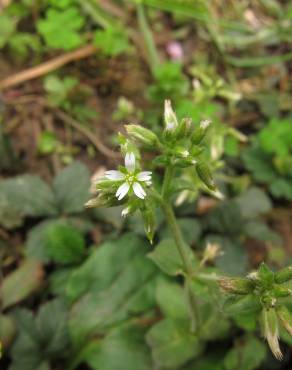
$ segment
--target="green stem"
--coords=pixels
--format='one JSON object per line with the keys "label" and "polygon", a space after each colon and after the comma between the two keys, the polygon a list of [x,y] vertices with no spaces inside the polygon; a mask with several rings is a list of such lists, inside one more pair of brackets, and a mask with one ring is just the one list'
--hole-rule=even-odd
{"label": "green stem", "polygon": [[180,255],[186,272],[185,281],[185,289],[190,312],[191,322],[191,331],[195,332],[198,326],[199,322],[199,315],[198,315],[196,298],[191,287],[191,283],[193,275],[193,269],[190,256],[191,256],[191,251],[189,247],[185,242],[183,237],[182,232],[178,224],[171,204],[169,200],[169,196],[171,184],[172,179],[173,181],[174,167],[172,166],[168,166],[165,173],[162,190],[162,197],[157,198],[160,202],[164,212],[169,227],[171,231],[177,248]]}
{"label": "green stem", "polygon": [[153,72],[155,67],[157,67],[160,63],[159,55],[158,54],[153,37],[153,36],[146,18],[143,5],[141,3],[137,3],[136,8],[137,6],[137,10],[138,20],[139,26],[144,38],[146,46],[148,51],[150,66],[150,68],[153,74]]}

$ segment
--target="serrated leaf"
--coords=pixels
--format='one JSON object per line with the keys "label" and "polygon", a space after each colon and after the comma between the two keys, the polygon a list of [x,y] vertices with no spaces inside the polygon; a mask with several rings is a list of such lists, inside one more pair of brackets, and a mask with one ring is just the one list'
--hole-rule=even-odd
{"label": "serrated leaf", "polygon": [[76,162],[65,168],[62,172],[55,177],[53,185],[53,190],[54,190],[60,212],[68,214],[80,212],[84,210],[84,205],[89,198],[90,178],[89,172],[86,166],[79,162]]}
{"label": "serrated leaf", "polygon": [[156,365],[159,367],[174,369],[184,364],[191,359],[199,355],[203,349],[203,343],[195,335],[190,332],[190,324],[189,320],[181,320],[165,319],[151,327],[147,334],[146,339],[152,350],[152,355]]}
{"label": "serrated leaf", "polygon": [[26,260],[20,267],[8,275],[3,281],[0,291],[0,295],[3,309],[15,304],[25,299],[29,296],[34,292],[40,288],[43,283],[43,279],[44,273],[42,265],[40,262],[33,260]]}
{"label": "serrated leaf", "polygon": [[94,43],[97,47],[101,49],[104,54],[108,56],[115,56],[120,54],[125,51],[129,48],[129,44],[127,36],[123,29],[115,28],[110,26],[103,30],[99,30],[95,32],[94,37]]}
{"label": "serrated leaf", "polygon": [[152,370],[152,363],[149,351],[144,340],[144,332],[141,328],[131,325],[117,328],[112,331],[102,340],[92,341],[85,352],[83,359],[89,365],[91,369],[100,370],[101,366],[103,370]]}
{"label": "serrated leaf", "polygon": [[[83,16],[76,7],[72,6],[64,10],[57,10],[53,8],[49,8],[46,13],[46,18],[40,19],[37,23],[37,28],[38,32],[42,35],[48,47],[53,48],[60,48],[66,50],[70,50],[76,48],[82,44],[82,39],[79,33],[85,22],[85,18]],[[67,32],[63,32],[65,26]]]}
{"label": "serrated leaf", "polygon": [[[78,346],[85,341],[88,336],[102,332],[108,327],[121,322],[135,313],[139,313],[154,306],[155,282],[157,271],[152,263],[145,258],[145,253],[148,249],[145,244],[141,239],[129,235],[119,240],[105,244],[97,249],[84,265],[79,268],[69,281],[68,288],[69,295],[75,298],[84,293],[73,306],[70,315],[70,325],[71,335],[76,346]],[[73,285],[75,281],[77,286]]]}
{"label": "serrated leaf", "polygon": [[0,193],[6,197],[11,207],[19,210],[23,215],[34,216],[36,217],[41,216],[48,216],[55,215],[57,211],[54,195],[48,186],[39,177],[30,175],[23,175],[7,180],[2,181],[0,184]]}
{"label": "serrated leaf", "polygon": [[82,234],[79,231],[68,224],[64,223],[55,223],[48,226],[45,231],[45,242],[47,250],[48,255],[54,262],[66,265],[67,264],[71,264],[81,262],[85,255],[85,241]]}
{"label": "serrated leaf", "polygon": [[252,337],[243,338],[236,343],[234,348],[229,351],[224,360],[224,363],[226,370],[252,370],[257,369],[265,358],[266,354],[266,348],[264,344],[256,338],[251,336]]}
{"label": "serrated leaf", "polygon": [[256,187],[252,187],[238,197],[236,201],[240,208],[242,216],[245,218],[253,218],[270,211],[272,207],[271,201],[265,192]]}

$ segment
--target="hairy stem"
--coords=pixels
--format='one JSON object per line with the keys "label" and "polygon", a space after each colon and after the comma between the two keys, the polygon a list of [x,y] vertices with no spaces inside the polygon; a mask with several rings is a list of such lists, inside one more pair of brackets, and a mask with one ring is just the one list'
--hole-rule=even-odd
{"label": "hairy stem", "polygon": [[189,247],[185,242],[183,237],[182,232],[178,224],[171,204],[169,200],[169,191],[173,177],[174,169],[171,165],[166,170],[162,190],[161,204],[169,227],[171,231],[177,248],[182,260],[187,275],[185,278],[185,287],[186,295],[189,307],[191,322],[191,331],[194,332],[196,331],[199,323],[199,318],[196,299],[191,287],[191,283],[193,271],[190,255],[191,257],[191,251]]}

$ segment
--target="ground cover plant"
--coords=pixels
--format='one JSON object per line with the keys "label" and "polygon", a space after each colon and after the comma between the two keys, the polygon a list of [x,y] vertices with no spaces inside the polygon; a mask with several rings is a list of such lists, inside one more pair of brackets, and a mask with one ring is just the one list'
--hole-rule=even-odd
{"label": "ground cover plant", "polygon": [[292,178],[291,168],[292,144],[291,94],[291,3],[284,1],[236,2],[229,0],[211,2],[181,0],[98,0],[5,0],[0,3],[0,299],[0,369],[18,370],[99,369],[111,370],[164,369],[189,370],[289,370],[292,365],[292,273],[291,266],[292,224],[291,220]]}

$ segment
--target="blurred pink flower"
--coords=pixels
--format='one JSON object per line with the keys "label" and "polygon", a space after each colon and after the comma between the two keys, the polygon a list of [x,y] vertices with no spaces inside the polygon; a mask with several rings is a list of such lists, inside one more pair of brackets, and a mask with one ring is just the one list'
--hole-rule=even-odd
{"label": "blurred pink flower", "polygon": [[167,52],[171,58],[171,59],[176,60],[182,60],[184,55],[182,47],[180,43],[176,41],[172,41],[168,43],[166,47]]}

